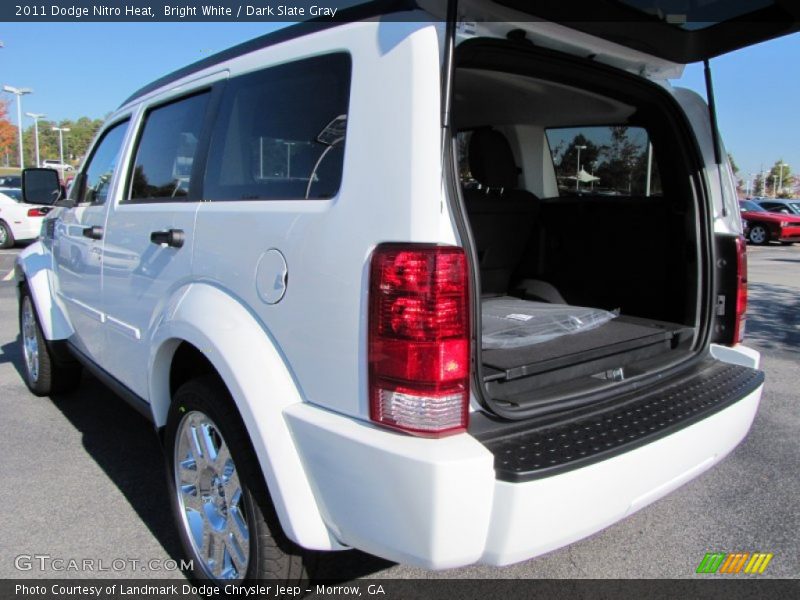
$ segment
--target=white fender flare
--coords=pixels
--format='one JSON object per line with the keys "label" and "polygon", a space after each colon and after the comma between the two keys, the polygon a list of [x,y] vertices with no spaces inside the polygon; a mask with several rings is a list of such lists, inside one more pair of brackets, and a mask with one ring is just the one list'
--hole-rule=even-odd
{"label": "white fender flare", "polygon": [[25,283],[29,289],[45,339],[50,340],[62,340],[70,337],[75,332],[63,306],[54,293],[54,282],[52,260],[52,256],[41,241],[36,241],[27,247],[18,255],[15,265],[15,277],[18,284]]}
{"label": "white fender flare", "polygon": [[179,290],[166,305],[153,333],[149,361],[151,409],[157,426],[165,425],[171,399],[169,381],[172,356],[181,342],[188,342],[201,351],[218,372],[231,394],[249,434],[285,534],[300,546],[312,550],[334,550],[344,548],[330,533],[323,521],[304,468],[283,414],[286,407],[303,402],[298,387],[265,326],[237,300],[220,289],[209,284],[195,283]]}

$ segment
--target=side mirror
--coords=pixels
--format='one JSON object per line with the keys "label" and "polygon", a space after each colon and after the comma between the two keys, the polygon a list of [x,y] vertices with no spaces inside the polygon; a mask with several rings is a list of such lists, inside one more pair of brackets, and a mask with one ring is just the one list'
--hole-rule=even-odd
{"label": "side mirror", "polygon": [[60,181],[58,172],[53,169],[41,168],[29,168],[22,171],[22,198],[24,203],[44,205],[51,206],[61,199],[63,190]]}

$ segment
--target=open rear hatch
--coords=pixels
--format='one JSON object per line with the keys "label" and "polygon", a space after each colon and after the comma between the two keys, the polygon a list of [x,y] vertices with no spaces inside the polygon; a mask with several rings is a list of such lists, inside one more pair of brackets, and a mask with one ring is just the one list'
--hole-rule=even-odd
{"label": "open rear hatch", "polygon": [[[724,341],[714,303],[737,292],[736,281],[721,283],[713,258],[738,247],[734,236],[716,240],[705,165],[692,130],[675,98],[652,80],[677,75],[682,63],[700,60],[798,30],[799,6],[782,1],[722,2],[597,1],[588,10],[582,3],[458,0],[454,28],[452,100],[444,116],[456,137],[452,146],[466,229],[476,270],[476,369],[481,402],[495,414],[512,419],[566,414],[665,380],[705,360],[709,341]],[[563,311],[562,332],[551,336],[529,336],[524,330],[530,320],[548,319],[553,310]],[[499,318],[511,327],[510,345],[493,338]],[[611,316],[596,321],[589,310]],[[565,35],[565,27],[581,32]]]}
{"label": "open rear hatch", "polygon": [[[597,0],[591,2],[567,0],[457,0],[457,12],[460,22],[477,23],[504,23],[532,34],[537,29],[535,42],[543,42],[548,35],[545,23],[557,24],[665,61],[682,64],[701,61],[800,30],[800,4],[795,0]],[[422,6],[443,18],[445,2],[419,0]],[[559,30],[550,28],[550,32],[556,39]],[[537,23],[539,27],[527,27],[526,23]],[[556,47],[544,42],[546,47]]]}

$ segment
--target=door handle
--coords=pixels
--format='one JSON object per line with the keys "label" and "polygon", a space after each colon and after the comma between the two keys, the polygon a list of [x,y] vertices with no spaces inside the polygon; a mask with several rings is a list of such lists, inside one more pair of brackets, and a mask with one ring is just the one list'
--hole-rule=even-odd
{"label": "door handle", "polygon": [[103,238],[104,230],[102,226],[93,225],[95,226],[86,227],[82,231],[82,235],[87,238],[95,240],[100,240]]}
{"label": "door handle", "polygon": [[185,241],[185,234],[183,230],[179,229],[171,229],[164,231],[155,231],[150,234],[150,241],[155,244],[162,245],[166,245],[171,247],[180,248],[182,247]]}

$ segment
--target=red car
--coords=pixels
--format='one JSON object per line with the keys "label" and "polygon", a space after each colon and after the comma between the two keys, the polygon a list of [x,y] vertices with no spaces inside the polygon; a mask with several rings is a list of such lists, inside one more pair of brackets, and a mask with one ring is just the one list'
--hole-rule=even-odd
{"label": "red car", "polygon": [[757,245],[765,244],[771,241],[778,241],[785,244],[790,244],[794,242],[800,242],[800,216],[796,216],[779,213],[769,212],[754,202],[745,200],[740,202],[741,215],[749,223],[749,230],[746,235],[750,242]]}

